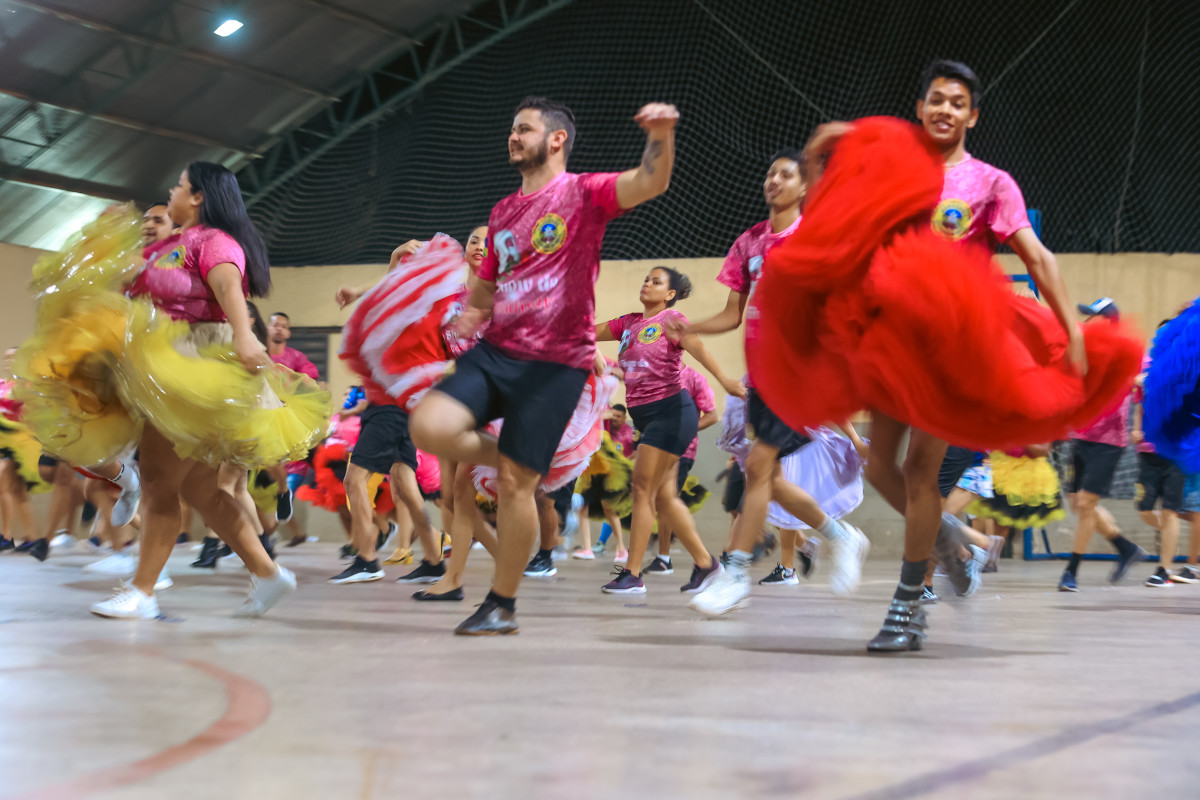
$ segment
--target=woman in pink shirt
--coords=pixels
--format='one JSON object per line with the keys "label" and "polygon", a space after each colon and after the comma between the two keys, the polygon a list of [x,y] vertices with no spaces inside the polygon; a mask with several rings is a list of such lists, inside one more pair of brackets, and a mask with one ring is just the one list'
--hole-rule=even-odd
{"label": "woman in pink shirt", "polygon": [[721,569],[704,547],[688,510],[676,493],[676,472],[679,460],[697,434],[699,415],[694,401],[681,385],[682,355],[686,350],[732,394],[743,396],[745,387],[724,375],[697,335],[687,335],[676,341],[664,334],[668,321],[688,321],[673,305],[691,294],[691,284],[687,277],[668,267],[655,267],[645,278],[639,296],[644,311],[627,314],[596,327],[597,341],[621,341],[618,363],[625,375],[626,403],[639,437],[633,476],[633,511],[628,562],[602,590],[611,594],[645,594],[641,565],[655,518],[655,507],[696,561],[691,580],[681,590],[691,593],[701,590]]}

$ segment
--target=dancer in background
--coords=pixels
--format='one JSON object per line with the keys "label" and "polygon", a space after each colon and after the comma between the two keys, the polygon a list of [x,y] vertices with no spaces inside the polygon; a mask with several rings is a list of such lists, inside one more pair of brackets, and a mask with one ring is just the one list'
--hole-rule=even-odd
{"label": "dancer in background", "polygon": [[615,577],[601,588],[609,594],[645,594],[641,562],[648,544],[657,511],[695,560],[691,580],[680,589],[687,594],[701,591],[721,572],[721,566],[703,546],[688,508],[680,499],[676,475],[680,457],[684,455],[697,435],[699,412],[691,395],[683,387],[682,355],[685,350],[716,378],[729,393],[740,397],[746,391],[742,385],[726,376],[697,335],[687,335],[675,341],[666,334],[667,321],[676,320],[686,326],[687,318],[673,308],[677,301],[688,298],[692,289],[690,279],[670,267],[654,267],[644,280],[638,297],[644,309],[596,326],[597,341],[621,341],[618,365],[624,373],[627,404],[639,435],[633,474],[633,511],[628,566],[616,570]]}

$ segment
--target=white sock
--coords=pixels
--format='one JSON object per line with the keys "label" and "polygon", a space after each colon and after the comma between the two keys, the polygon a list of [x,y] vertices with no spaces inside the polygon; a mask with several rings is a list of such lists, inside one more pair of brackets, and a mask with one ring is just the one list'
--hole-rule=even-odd
{"label": "white sock", "polygon": [[846,535],[845,529],[841,526],[839,522],[830,516],[826,515],[824,522],[819,525],[816,530],[824,538],[831,541],[839,539]]}
{"label": "white sock", "polygon": [[121,461],[121,472],[111,481],[125,491],[133,491],[138,489],[140,485],[137,471],[132,466]]}
{"label": "white sock", "polygon": [[669,565],[671,564],[671,557],[668,553],[668,555],[659,554],[657,557],[664,562]]}

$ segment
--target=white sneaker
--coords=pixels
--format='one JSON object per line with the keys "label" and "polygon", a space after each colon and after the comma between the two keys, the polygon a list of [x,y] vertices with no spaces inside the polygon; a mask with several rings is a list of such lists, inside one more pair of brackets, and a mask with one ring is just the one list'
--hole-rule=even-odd
{"label": "white sneaker", "polygon": [[849,596],[856,591],[861,581],[862,570],[870,548],[869,540],[857,527],[841,522],[839,524],[844,532],[843,536],[827,541],[829,550],[828,561],[830,565],[830,591],[837,596]]}
{"label": "white sneaker", "polygon": [[482,543],[478,541],[474,541],[470,549],[474,551],[481,551],[486,549]]}
{"label": "white sneaker", "polygon": [[396,549],[398,538],[398,525],[393,521],[389,521],[385,539],[383,545],[377,548],[379,552],[390,553]]}
{"label": "white sneaker", "polygon": [[133,519],[139,507],[142,494],[140,484],[137,488],[125,490],[123,489],[114,504],[110,517],[111,524],[115,527],[119,528],[129,524]]}
{"label": "white sneaker", "polygon": [[552,562],[558,562],[568,560],[568,554],[565,546],[560,545],[553,548],[551,552],[551,556]]}
{"label": "white sneaker", "polygon": [[126,552],[118,552],[84,566],[81,570],[91,573],[124,577],[132,576],[136,570],[137,559]]}
{"label": "white sneaker", "polygon": [[50,541],[49,546],[54,549],[61,550],[66,550],[73,549],[77,543],[77,539],[68,533],[63,532],[56,536]]}
{"label": "white sneaker", "polygon": [[958,594],[963,597],[969,597],[976,593],[981,586],[983,570],[988,560],[988,552],[979,546],[967,545],[973,556],[965,563],[965,570],[970,583],[966,589]]}
{"label": "white sneaker", "polygon": [[295,591],[297,586],[296,577],[291,571],[284,567],[279,566],[276,575],[269,578],[261,578],[251,575],[251,590],[247,599],[240,608],[234,612],[234,617],[248,617],[253,618],[260,617],[273,607],[285,594]]}
{"label": "white sneaker", "polygon": [[155,591],[163,590],[171,587],[174,585],[173,581],[169,575],[167,567],[164,566],[154,586]]}
{"label": "white sneaker", "polygon": [[104,617],[118,619],[156,619],[160,615],[156,598],[146,595],[132,585],[121,585],[108,600],[92,604],[90,609],[93,614]]}
{"label": "white sneaker", "polygon": [[710,617],[721,616],[733,610],[748,607],[751,588],[749,575],[744,572],[737,574],[727,569],[720,572],[708,587],[694,595],[688,606]]}

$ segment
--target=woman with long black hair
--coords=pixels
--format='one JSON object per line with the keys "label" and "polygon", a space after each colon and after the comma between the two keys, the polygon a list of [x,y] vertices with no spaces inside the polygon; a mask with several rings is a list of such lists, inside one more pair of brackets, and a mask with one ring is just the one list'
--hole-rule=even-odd
{"label": "woman with long black hair", "polygon": [[160,245],[127,291],[132,298],[147,297],[154,306],[134,302],[125,349],[118,371],[122,401],[145,420],[140,442],[144,525],[138,569],[132,580],[107,600],[93,605],[92,612],[105,617],[139,619],[159,616],[153,586],[173,547],[180,527],[180,497],[201,514],[208,526],[230,545],[252,573],[252,591],[237,615],[259,616],[295,587],[295,576],[272,562],[249,518],[218,481],[218,465],[231,462],[243,468],[275,463],[287,454],[307,450],[328,420],[327,395],[274,365],[254,331],[246,300],[267,294],[271,284],[265,244],[247,214],[235,176],[225,167],[205,161],[190,164],[170,193],[169,212],[180,233]]}

